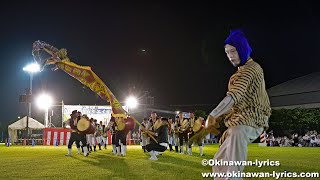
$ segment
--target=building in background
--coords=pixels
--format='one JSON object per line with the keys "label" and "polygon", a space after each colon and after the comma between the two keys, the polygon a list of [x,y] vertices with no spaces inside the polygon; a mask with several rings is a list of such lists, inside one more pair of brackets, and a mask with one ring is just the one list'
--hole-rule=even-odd
{"label": "building in background", "polygon": [[270,98],[271,107],[274,109],[280,109],[285,108],[283,109],[304,108],[320,108],[320,72],[316,72],[307,75],[290,80],[270,88],[267,91]]}

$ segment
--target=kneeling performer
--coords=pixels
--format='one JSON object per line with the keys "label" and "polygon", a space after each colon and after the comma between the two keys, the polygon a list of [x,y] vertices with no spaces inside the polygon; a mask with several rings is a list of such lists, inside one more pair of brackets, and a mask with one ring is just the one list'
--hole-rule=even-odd
{"label": "kneeling performer", "polygon": [[145,129],[146,133],[148,133],[152,135],[157,137],[157,141],[159,141],[155,144],[148,144],[146,147],[146,149],[150,154],[151,155],[150,160],[158,160],[156,156],[156,152],[163,152],[167,149],[168,143],[168,119],[163,117],[162,119],[161,117],[161,124],[159,128],[157,128],[156,132],[152,132],[147,129]]}

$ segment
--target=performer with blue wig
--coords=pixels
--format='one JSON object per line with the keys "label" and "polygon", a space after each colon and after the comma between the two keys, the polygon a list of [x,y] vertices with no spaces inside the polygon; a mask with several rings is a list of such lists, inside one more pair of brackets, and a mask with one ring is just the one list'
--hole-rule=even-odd
{"label": "performer with blue wig", "polygon": [[[268,120],[271,114],[271,109],[269,99],[266,91],[263,70],[257,62],[256,62],[250,57],[252,50],[244,34],[241,30],[237,29],[231,31],[229,37],[225,40],[224,45],[225,52],[232,65],[238,69],[230,78],[228,86],[228,90],[225,97],[210,114],[207,119],[205,128],[216,131],[220,127],[219,123],[222,119],[228,129],[223,134],[220,140],[220,147],[214,158],[215,160],[232,162],[239,161],[246,161],[247,157],[248,144],[258,138],[264,129],[268,128]],[[222,173],[242,172],[244,170],[244,166],[213,166],[213,172]],[[227,178],[229,179],[243,179],[240,177]]]}

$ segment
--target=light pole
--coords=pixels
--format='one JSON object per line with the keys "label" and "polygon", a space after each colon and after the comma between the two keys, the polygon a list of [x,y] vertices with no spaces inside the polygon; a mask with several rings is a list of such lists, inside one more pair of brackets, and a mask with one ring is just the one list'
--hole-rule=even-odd
{"label": "light pole", "polygon": [[28,72],[30,76],[30,83],[29,88],[30,86],[29,92],[27,92],[27,97],[29,97],[27,102],[28,102],[28,107],[27,120],[26,124],[27,134],[28,139],[29,137],[29,117],[31,117],[31,98],[30,98],[32,95],[32,88],[33,74],[38,72],[40,71],[40,67],[37,63],[33,63],[28,65],[24,67],[23,66],[23,71]]}

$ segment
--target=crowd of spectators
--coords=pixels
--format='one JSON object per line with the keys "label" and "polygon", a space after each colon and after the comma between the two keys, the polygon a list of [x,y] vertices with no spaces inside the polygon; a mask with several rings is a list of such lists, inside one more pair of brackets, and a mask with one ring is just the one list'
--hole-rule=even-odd
{"label": "crowd of spectators", "polygon": [[309,131],[303,135],[299,135],[298,133],[295,133],[290,136],[276,137],[274,137],[273,133],[269,133],[267,136],[267,145],[270,146],[284,146],[307,147],[320,147],[320,134],[316,133],[318,132],[314,130],[313,131]]}

